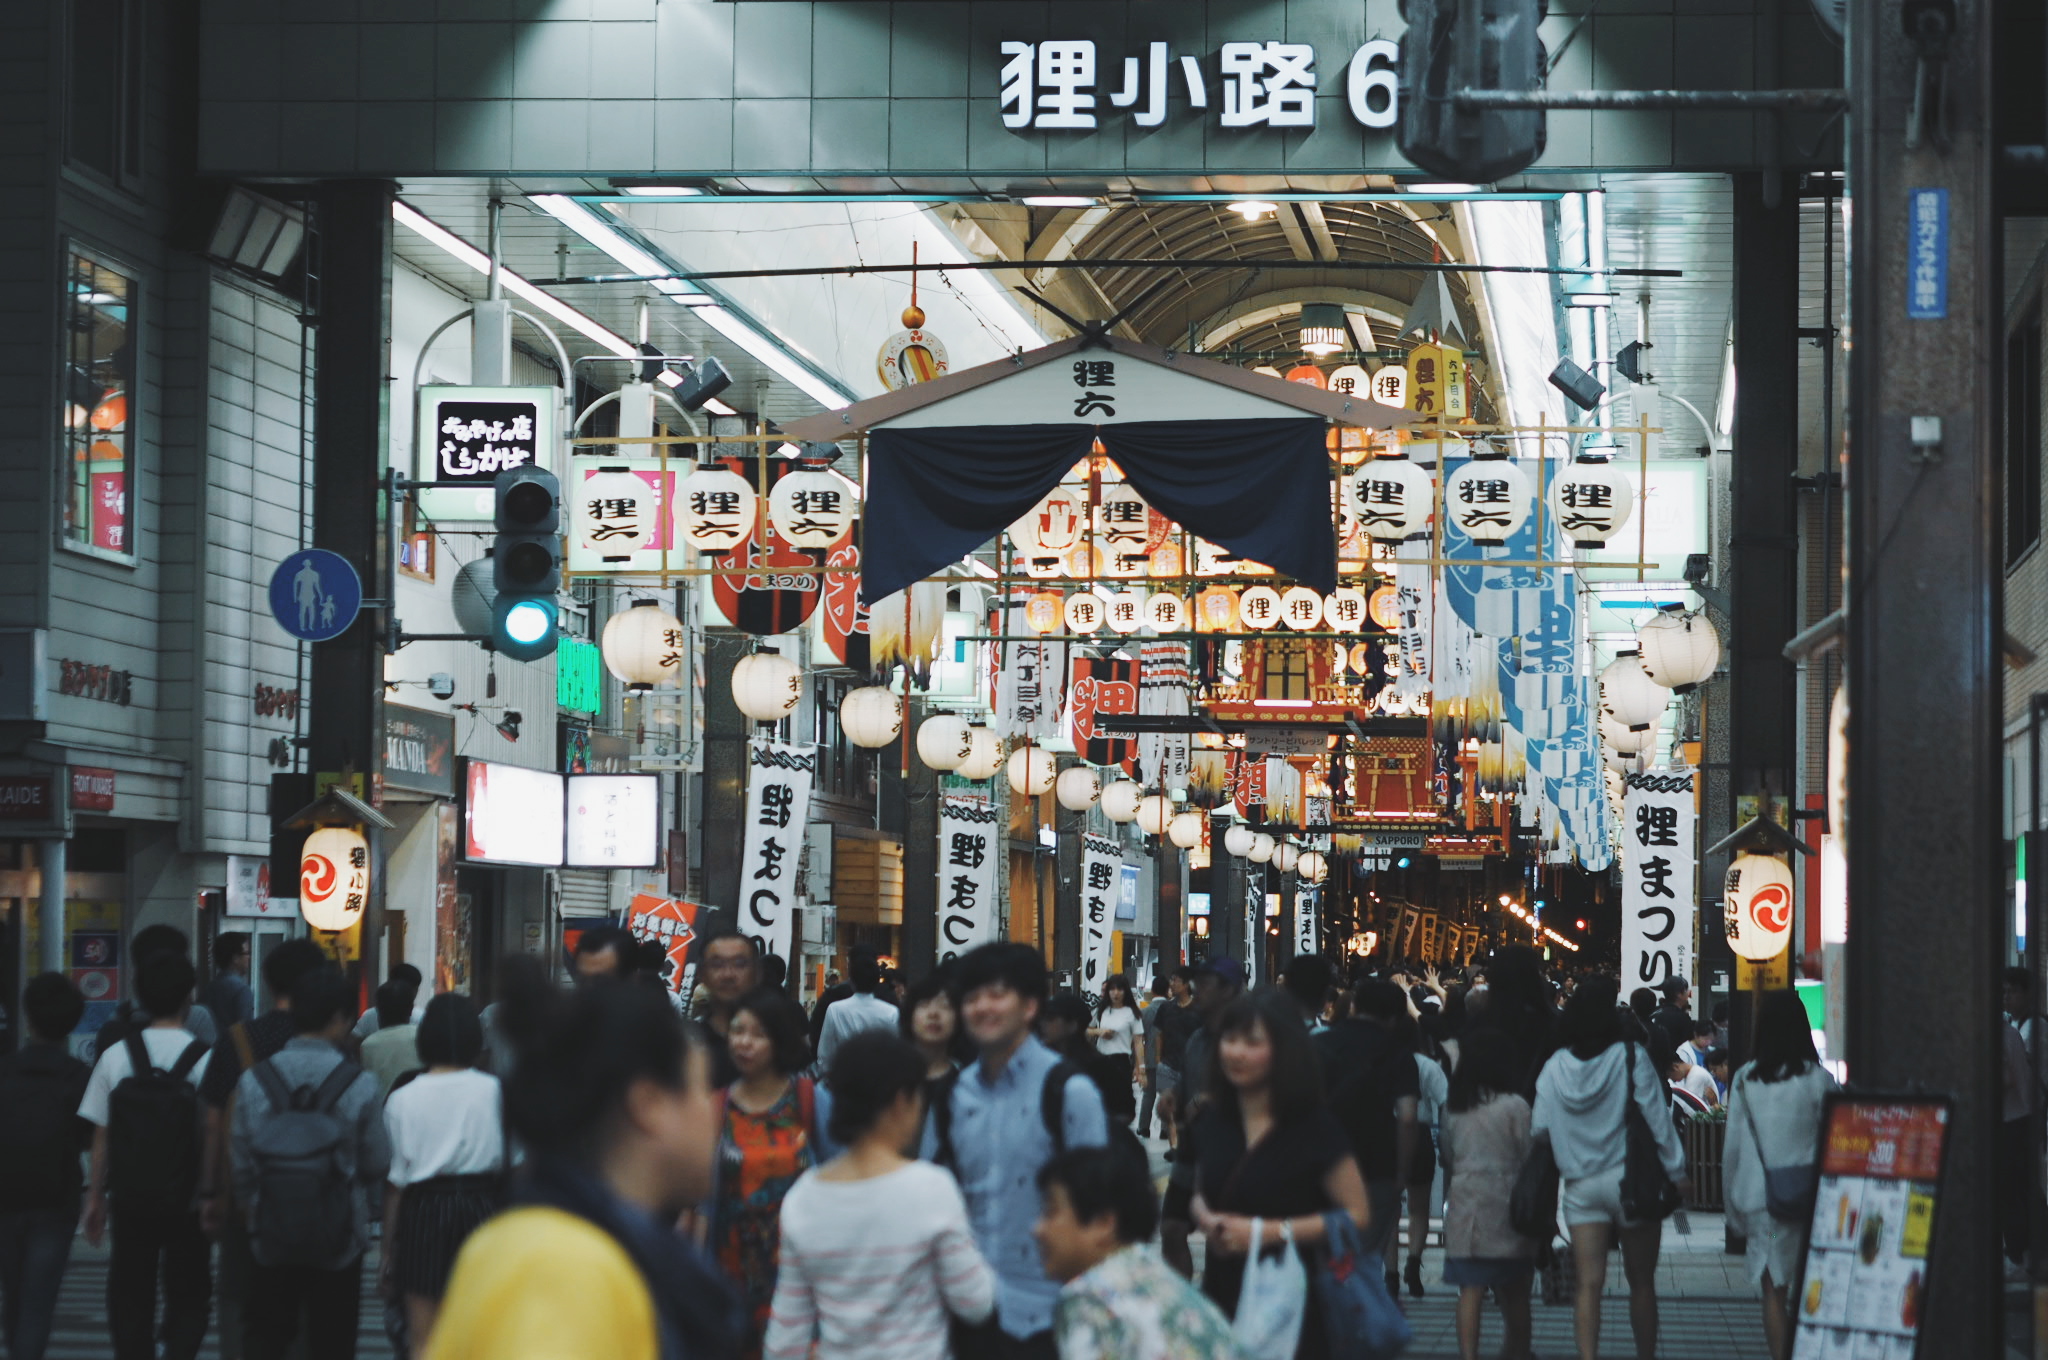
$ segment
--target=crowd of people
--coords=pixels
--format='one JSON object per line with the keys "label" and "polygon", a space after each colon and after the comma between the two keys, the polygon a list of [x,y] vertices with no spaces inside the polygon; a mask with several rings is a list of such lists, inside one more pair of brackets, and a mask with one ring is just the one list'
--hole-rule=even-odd
{"label": "crowd of people", "polygon": [[[1421,1265],[1432,1219],[1442,1218],[1443,1284],[1456,1290],[1459,1348],[1476,1360],[1490,1295],[1508,1360],[1530,1356],[1532,1279],[1544,1260],[1572,1274],[1578,1354],[1594,1360],[1609,1255],[1619,1246],[1638,1357],[1657,1354],[1659,1231],[1688,1174],[1674,1121],[1726,1105],[1728,1211],[1744,1233],[1774,1357],[1790,1353],[1786,1287],[1797,1271],[1805,1227],[1765,1193],[1770,1171],[1811,1159],[1827,1077],[1792,993],[1763,998],[1750,1061],[1730,1072],[1726,1035],[1679,984],[1624,999],[1611,976],[1554,981],[1531,950],[1509,948],[1455,977],[1372,971],[1343,979],[1327,958],[1295,958],[1277,986],[1250,991],[1234,958],[1163,970],[1143,988],[1116,974],[1093,997],[1055,988],[1041,953],[1025,943],[986,944],[913,982],[861,951],[808,1015],[749,938],[715,929],[697,944],[699,988],[685,1020],[639,941],[609,926],[583,933],[564,988],[527,957],[503,960],[489,1007],[452,991],[423,1000],[418,973],[397,967],[362,1015],[343,973],[310,941],[281,944],[261,965],[272,1008],[256,1014],[246,937],[222,936],[202,992],[183,935],[156,927],[135,937],[134,1005],[99,1034],[92,1064],[68,1056],[84,1001],[62,975],[36,977],[24,996],[33,1043],[0,1064],[7,1158],[0,1168],[0,1276],[9,1356],[40,1360],[74,1228],[111,1245],[106,1313],[116,1360],[191,1360],[211,1325],[228,1360],[354,1356],[364,1267],[381,1237],[376,1283],[398,1353],[443,1360],[590,1355],[765,1360],[1171,1360],[1356,1356],[1331,1297],[1332,1261],[1354,1250],[1382,1304],[1427,1292]],[[1555,1177],[1554,1232],[1517,1209],[1533,1169]]]}

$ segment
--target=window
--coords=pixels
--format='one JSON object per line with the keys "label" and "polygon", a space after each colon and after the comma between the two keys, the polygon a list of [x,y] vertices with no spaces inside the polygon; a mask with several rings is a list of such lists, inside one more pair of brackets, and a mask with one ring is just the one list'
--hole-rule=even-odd
{"label": "window", "polygon": [[1259,698],[1271,700],[1307,700],[1310,696],[1308,640],[1296,638],[1274,638],[1262,641],[1263,665]]}
{"label": "window", "polygon": [[138,189],[141,176],[142,57],[140,0],[70,0],[68,7],[68,67],[66,153],[70,162],[127,189]]}
{"label": "window", "polygon": [[130,516],[135,427],[133,303],[138,290],[133,279],[75,249],[68,254],[64,304],[64,348],[60,414],[64,495],[63,541],[70,546],[126,557],[135,554]]}
{"label": "window", "polygon": [[875,753],[853,745],[839,724],[838,710],[847,693],[857,686],[854,681],[833,677],[818,677],[814,692],[812,738],[819,756],[815,787],[819,793],[859,800],[872,796],[877,758]]}
{"label": "window", "polygon": [[2042,524],[2042,322],[2037,311],[2008,334],[2005,379],[2006,410],[2005,429],[2005,561],[2010,567],[2039,540]]}

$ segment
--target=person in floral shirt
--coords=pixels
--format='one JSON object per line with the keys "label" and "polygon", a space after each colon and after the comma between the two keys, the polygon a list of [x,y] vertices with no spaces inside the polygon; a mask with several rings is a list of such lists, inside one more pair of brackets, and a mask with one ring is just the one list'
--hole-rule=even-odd
{"label": "person in floral shirt", "polygon": [[1111,1147],[1075,1149],[1048,1162],[1038,1176],[1042,1212],[1032,1231],[1049,1277],[1063,1284],[1055,1310],[1054,1331],[1061,1360],[1239,1360],[1230,1325],[1219,1309],[1145,1245],[1157,1226],[1159,1208],[1145,1152],[1134,1140],[1112,1140]]}

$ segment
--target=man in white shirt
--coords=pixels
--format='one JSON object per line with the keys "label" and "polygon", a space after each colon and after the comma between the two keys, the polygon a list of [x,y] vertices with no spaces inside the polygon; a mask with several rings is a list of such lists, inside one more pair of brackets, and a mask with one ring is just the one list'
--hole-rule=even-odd
{"label": "man in white shirt", "polygon": [[828,1067],[839,1044],[856,1034],[875,1029],[896,1029],[901,1021],[899,1009],[876,994],[881,984],[881,972],[876,955],[871,950],[857,949],[852,954],[850,965],[853,994],[835,1003],[827,1010],[817,1057],[821,1067]]}

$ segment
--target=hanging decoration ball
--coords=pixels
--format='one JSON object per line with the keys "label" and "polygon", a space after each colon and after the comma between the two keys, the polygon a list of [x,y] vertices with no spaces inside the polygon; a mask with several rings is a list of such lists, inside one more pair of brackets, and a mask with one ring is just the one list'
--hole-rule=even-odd
{"label": "hanging decoration ball", "polygon": [[705,552],[727,553],[748,539],[754,531],[757,501],[755,490],[742,476],[719,464],[700,466],[686,477],[675,492],[674,517],[676,537],[693,549]]}
{"label": "hanging decoration ball", "polygon": [[1361,528],[1374,540],[1386,543],[1404,543],[1424,533],[1434,509],[1434,482],[1430,474],[1404,457],[1379,458],[1364,464],[1346,483],[1349,505]]}
{"label": "hanging decoration ball", "polygon": [[1328,861],[1323,853],[1313,850],[1302,851],[1297,860],[1294,867],[1298,877],[1304,882],[1313,885],[1318,885],[1324,882],[1328,875]]}
{"label": "hanging decoration ball", "polygon": [[1266,630],[1280,622],[1282,615],[1282,596],[1270,586],[1256,585],[1244,590],[1238,600],[1238,618],[1245,627],[1256,630]]}
{"label": "hanging decoration ball", "polygon": [[1310,587],[1298,585],[1289,588],[1281,597],[1282,621],[1291,629],[1305,631],[1317,628],[1322,624],[1324,602],[1322,596]]}
{"label": "hanging decoration ball", "polygon": [[1103,790],[1099,773],[1091,767],[1078,765],[1059,773],[1055,783],[1055,797],[1061,806],[1070,811],[1083,811],[1094,804],[1102,796]]}
{"label": "hanging decoration ball", "polygon": [[970,727],[968,754],[955,771],[961,777],[975,781],[985,780],[993,776],[1004,765],[1003,744],[991,729],[980,725]]}
{"label": "hanging decoration ball", "polygon": [[600,638],[601,655],[609,671],[631,691],[648,691],[658,687],[670,687],[682,673],[684,629],[680,621],[654,601],[646,599],[613,614],[606,623]]}
{"label": "hanging decoration ball", "polygon": [[1598,735],[1609,748],[1624,755],[1636,755],[1654,746],[1658,729],[1654,726],[1634,730],[1604,713],[1598,719]]}
{"label": "hanging decoration ball", "polygon": [[1255,840],[1255,832],[1247,823],[1235,822],[1226,831],[1223,842],[1226,852],[1233,856],[1242,858],[1247,856]]}
{"label": "hanging decoration ball", "polygon": [[316,930],[335,931],[346,929],[360,920],[368,899],[369,873],[369,846],[365,835],[356,827],[320,827],[307,836],[301,854],[300,883],[300,907],[307,924]]}
{"label": "hanging decoration ball", "polygon": [[802,670],[796,663],[776,652],[762,651],[742,657],[733,670],[731,685],[734,702],[741,712],[756,722],[776,722],[794,712],[800,700],[802,685]]}
{"label": "hanging decoration ball", "polygon": [[1445,503],[1448,516],[1479,546],[1502,546],[1523,525],[1531,509],[1532,496],[1528,479],[1518,464],[1503,454],[1476,454],[1450,475],[1445,484]]}
{"label": "hanging decoration ball", "polygon": [[1116,593],[1107,603],[1107,616],[1110,629],[1119,634],[1130,635],[1146,624],[1146,597],[1142,592],[1133,590]]}
{"label": "hanging decoration ball", "polygon": [[1245,857],[1252,862],[1263,864],[1272,861],[1279,845],[1270,834],[1259,832],[1254,834],[1251,845],[1247,849]]}
{"label": "hanging decoration ball", "polygon": [[1157,633],[1164,633],[1182,631],[1186,628],[1187,612],[1186,602],[1181,596],[1166,592],[1157,592],[1146,598],[1144,610],[1146,624]]}
{"label": "hanging decoration ball", "polygon": [[1639,653],[1631,651],[1622,653],[1599,673],[1599,711],[1632,731],[1640,731],[1655,725],[1670,701],[1670,691],[1652,681],[1644,671]]}
{"label": "hanging decoration ball", "polygon": [[1175,807],[1171,799],[1163,794],[1151,794],[1142,798],[1137,805],[1136,818],[1139,827],[1146,835],[1162,836],[1175,813]]}
{"label": "hanging decoration ball", "polygon": [[1021,746],[1010,755],[1007,766],[1007,775],[1010,786],[1016,792],[1034,797],[1042,795],[1054,786],[1057,773],[1055,757],[1041,746]]}
{"label": "hanging decoration ball", "polygon": [[1105,817],[1112,822],[1122,824],[1132,822],[1137,818],[1142,789],[1136,782],[1126,779],[1119,779],[1104,787],[1100,795],[1100,806]]}
{"label": "hanging decoration ball", "polygon": [[633,473],[613,470],[590,473],[572,488],[564,487],[564,498],[571,506],[572,533],[580,547],[608,558],[648,548],[654,540],[659,499],[657,489]]}
{"label": "hanging decoration ball", "polygon": [[1571,538],[1574,547],[1583,550],[1599,549],[1622,530],[1631,517],[1635,500],[1634,486],[1624,471],[1603,457],[1597,458],[1582,454],[1559,472],[1549,492],[1559,529]]}
{"label": "hanging decoration ball", "polygon": [[1785,951],[1791,935],[1795,883],[1787,862],[1774,856],[1744,852],[1736,856],[1726,873],[1724,902],[1725,930],[1731,949],[1741,958],[1752,961],[1769,961]]}
{"label": "hanging decoration ball", "polygon": [[1295,867],[1300,854],[1299,848],[1290,841],[1282,841],[1276,847],[1271,861],[1281,873],[1291,872]]}
{"label": "hanging decoration ball", "polygon": [[1201,844],[1206,816],[1198,810],[1184,810],[1175,814],[1167,824],[1166,835],[1173,845],[1182,849],[1193,849]]}
{"label": "hanging decoration ball", "polygon": [[1087,635],[1096,632],[1105,620],[1106,610],[1104,601],[1093,592],[1084,590],[1066,598],[1064,605],[1064,620],[1068,632],[1079,635]]}
{"label": "hanging decoration ball", "polygon": [[904,702],[901,696],[882,686],[867,686],[851,690],[841,699],[839,710],[841,728],[854,745],[866,749],[877,749],[888,746],[900,736],[902,731]]}
{"label": "hanging decoration ball", "polygon": [[768,516],[778,536],[800,549],[821,549],[835,546],[849,534],[859,510],[859,496],[852,484],[831,471],[819,468],[802,468],[780,477],[768,495]]}
{"label": "hanging decoration ball", "polygon": [[1644,673],[1655,683],[1679,693],[1688,693],[1715,673],[1721,654],[1720,636],[1704,614],[1668,606],[1643,623],[1637,635]]}
{"label": "hanging decoration ball", "polygon": [[923,328],[927,319],[925,311],[913,302],[905,308],[901,315],[901,322],[905,328],[915,330]]}
{"label": "hanging decoration ball", "polygon": [[926,718],[916,731],[916,746],[919,757],[927,767],[940,772],[956,771],[971,753],[971,731],[966,719],[955,714],[941,713]]}

